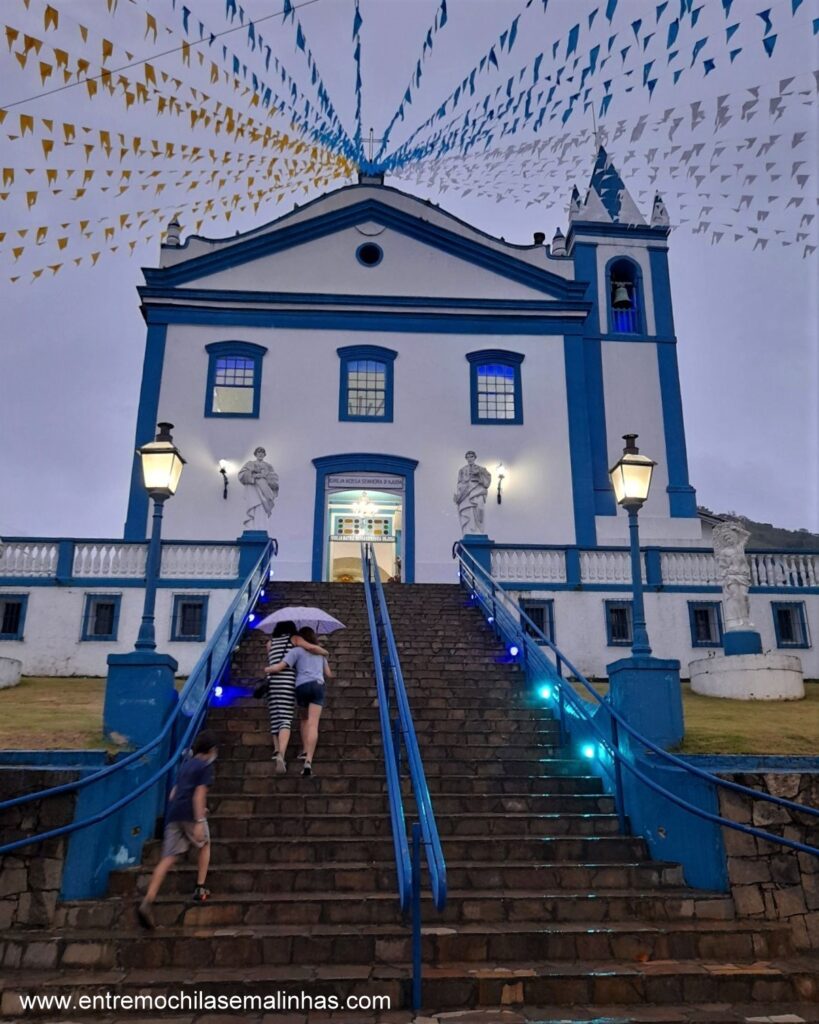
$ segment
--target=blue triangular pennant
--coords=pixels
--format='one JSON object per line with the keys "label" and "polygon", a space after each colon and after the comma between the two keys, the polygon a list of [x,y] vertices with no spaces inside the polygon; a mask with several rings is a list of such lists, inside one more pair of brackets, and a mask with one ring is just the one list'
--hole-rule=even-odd
{"label": "blue triangular pennant", "polygon": [[674,19],[669,25],[667,40],[667,49],[671,48],[676,40],[679,33],[680,24],[678,19]]}
{"label": "blue triangular pennant", "polygon": [[566,58],[576,51],[579,35],[579,24],[576,24],[569,32],[566,54]]}
{"label": "blue triangular pennant", "polygon": [[617,7],[618,0],[608,0],[607,6],[605,14],[608,21],[611,22]]}
{"label": "blue triangular pennant", "polygon": [[776,34],[766,36],[763,40],[763,45],[768,56],[770,58],[773,54],[777,39],[778,38]]}
{"label": "blue triangular pennant", "polygon": [[703,63],[705,70],[705,77],[709,73],[714,70],[715,66],[715,61],[712,59],[706,59]]}
{"label": "blue triangular pennant", "polygon": [[666,1],[657,5],[656,10],[656,22],[654,23],[659,23],[659,21],[668,6],[668,0],[664,0]]}

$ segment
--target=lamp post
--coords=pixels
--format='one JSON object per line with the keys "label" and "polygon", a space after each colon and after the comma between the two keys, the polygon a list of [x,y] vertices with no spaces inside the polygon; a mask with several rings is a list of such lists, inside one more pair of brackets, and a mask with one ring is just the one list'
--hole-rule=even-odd
{"label": "lamp post", "polygon": [[136,452],[140,456],[144,486],[154,503],[152,529],[146,564],[146,585],[142,619],[135,646],[135,650],[156,650],[154,618],[157,581],[159,574],[161,555],[161,529],[165,501],[175,494],[185,461],[175,446],[170,432],[174,424],[158,423],[158,431],[155,440],[140,447]]}
{"label": "lamp post", "polygon": [[625,434],[622,439],[626,442],[621,458],[608,470],[617,503],[627,511],[629,523],[630,547],[631,554],[633,619],[632,628],[632,655],[648,657],[651,653],[645,617],[638,523],[638,513],[648,496],[655,462],[639,452],[635,442],[638,434]]}

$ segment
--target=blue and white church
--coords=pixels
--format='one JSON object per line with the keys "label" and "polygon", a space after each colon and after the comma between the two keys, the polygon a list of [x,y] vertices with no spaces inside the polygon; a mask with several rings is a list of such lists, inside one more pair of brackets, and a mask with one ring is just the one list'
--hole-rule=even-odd
{"label": "blue and white church", "polygon": [[[222,239],[184,238],[172,223],[157,268],[146,269],[140,294],[147,335],[134,447],[152,440],[159,422],[173,423],[173,437],[187,462],[178,492],[166,507],[156,637],[186,671],[217,621],[261,537],[278,540],[277,579],[342,582],[361,580],[359,542],[374,541],[382,577],[397,584],[454,582],[453,547],[464,527],[454,495],[463,465],[483,466],[482,526],[468,538],[478,557],[587,674],[597,676],[632,638],[627,516],[616,504],[608,472],[623,450],[623,435],[638,434],[639,449],[657,462],[650,494],[640,516],[648,622],[657,651],[682,663],[722,646],[723,615],[708,522],[699,515],[688,466],[668,258],[670,220],[660,196],[644,216],[606,152],[600,148],[586,192],[572,191],[566,233],[516,244],[492,237],[435,206],[366,175],[248,233]],[[135,458],[123,539],[114,541],[46,540],[11,538],[0,556],[0,602],[18,601],[16,629],[2,650],[39,674],[104,674],[104,651],[129,649],[139,620],[145,541],[150,529],[149,503]],[[816,556],[751,553],[751,613],[766,648],[799,647],[807,675],[819,675],[809,627],[818,603]],[[34,608],[57,593],[48,581],[60,583],[62,638],[37,643]],[[108,645],[89,643],[98,625]]]}

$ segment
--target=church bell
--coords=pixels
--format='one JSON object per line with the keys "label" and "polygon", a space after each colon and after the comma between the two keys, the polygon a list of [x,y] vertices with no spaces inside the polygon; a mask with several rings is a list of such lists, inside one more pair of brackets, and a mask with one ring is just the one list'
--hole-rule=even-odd
{"label": "church bell", "polygon": [[630,297],[627,283],[623,282],[613,282],[614,290],[612,305],[615,309],[628,309],[632,307],[632,301]]}

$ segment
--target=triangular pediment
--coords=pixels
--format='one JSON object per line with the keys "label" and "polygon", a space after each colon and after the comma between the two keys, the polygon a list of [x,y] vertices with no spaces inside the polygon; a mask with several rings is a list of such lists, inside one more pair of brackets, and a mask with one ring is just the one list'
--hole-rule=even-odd
{"label": "triangular pediment", "polygon": [[[329,195],[257,230],[228,240],[189,239],[183,247],[163,249],[163,268],[144,271],[149,286],[194,288],[220,292],[230,291],[351,296],[359,295],[465,299],[567,301],[581,299],[585,287],[570,280],[572,269],[569,262],[551,259],[542,246],[515,246],[484,234],[431,205],[392,189],[353,187]],[[382,254],[375,265],[367,265],[360,259],[362,245],[377,246]]]}

